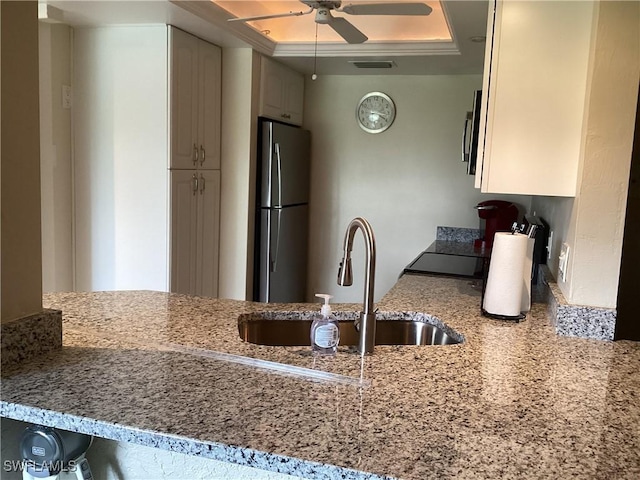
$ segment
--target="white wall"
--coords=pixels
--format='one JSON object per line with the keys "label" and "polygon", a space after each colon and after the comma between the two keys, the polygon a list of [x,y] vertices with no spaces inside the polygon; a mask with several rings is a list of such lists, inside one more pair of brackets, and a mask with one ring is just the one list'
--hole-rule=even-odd
{"label": "white wall", "polygon": [[[376,300],[386,293],[396,281],[403,268],[434,241],[437,225],[479,228],[479,220],[474,206],[480,201],[495,198],[509,199],[527,210],[531,200],[529,196],[489,195],[480,194],[473,186],[473,177],[466,175],[465,164],[460,161],[461,135],[466,112],[471,109],[474,90],[481,88],[483,78],[479,75],[435,76],[321,76],[315,81],[308,80],[305,85],[305,128],[312,131],[312,180],[310,210],[310,242],[308,300],[313,300],[313,294],[321,292],[335,295],[335,301],[361,302],[363,298],[364,247],[359,234],[353,249],[354,283],[352,287],[337,287],[336,280],[345,230],[351,219],[360,215],[370,221],[376,235],[377,249]],[[355,111],[359,99],[368,91],[381,91],[390,95],[396,104],[397,118],[390,129],[378,135],[367,134],[356,124]]]}
{"label": "white wall", "polygon": [[62,102],[62,85],[71,86],[71,42],[72,30],[66,25],[40,22],[39,27],[40,107],[41,195],[43,292],[73,291],[72,210],[73,212],[71,141],[71,108],[64,108]]}
{"label": "white wall", "polygon": [[256,155],[257,103],[259,71],[259,58],[250,48],[224,48],[222,56],[222,91],[221,174],[221,211],[219,281],[219,297],[245,300],[250,296],[253,255],[253,228],[255,169]]}
{"label": "white wall", "polygon": [[167,26],[144,26],[137,27],[80,28],[75,30],[74,61],[74,130],[76,234],[76,290],[115,290],[138,289],[168,290],[168,173],[167,118],[168,114],[167,73]]}
{"label": "white wall", "polygon": [[551,248],[551,254],[547,261],[547,265],[551,272],[556,276],[559,260],[559,255],[562,243],[568,238],[569,228],[572,223],[572,216],[576,199],[572,197],[551,197],[533,196],[531,210],[547,221],[553,234]]}
{"label": "white wall", "polygon": [[578,191],[576,199],[534,198],[533,207],[549,221],[554,230],[554,247],[550,264],[553,272],[557,271],[558,257],[562,241],[570,245],[569,267],[566,282],[559,280],[559,285],[569,303],[612,308],[616,306],[626,202],[635,120],[636,103],[640,73],[640,2],[600,2],[595,26],[588,88],[585,131]]}

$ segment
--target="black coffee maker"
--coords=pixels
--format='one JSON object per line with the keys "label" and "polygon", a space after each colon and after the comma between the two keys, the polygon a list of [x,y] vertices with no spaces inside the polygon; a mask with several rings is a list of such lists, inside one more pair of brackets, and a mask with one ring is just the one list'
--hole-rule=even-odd
{"label": "black coffee maker", "polygon": [[534,237],[535,241],[532,261],[533,265],[532,282],[535,285],[538,281],[538,266],[547,263],[548,253],[547,247],[549,234],[549,226],[545,220],[540,217],[532,215],[525,215],[523,222],[524,228],[525,231],[529,231],[531,225],[536,227]]}

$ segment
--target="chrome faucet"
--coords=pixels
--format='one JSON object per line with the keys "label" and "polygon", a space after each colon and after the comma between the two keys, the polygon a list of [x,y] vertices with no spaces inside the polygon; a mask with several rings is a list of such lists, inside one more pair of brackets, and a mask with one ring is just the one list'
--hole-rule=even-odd
{"label": "chrome faucet", "polygon": [[356,327],[359,331],[358,352],[363,355],[373,353],[375,341],[376,319],[374,308],[374,294],[375,264],[376,258],[375,239],[372,227],[366,219],[358,217],[350,222],[345,235],[344,244],[344,255],[339,267],[337,284],[343,286],[349,286],[353,284],[351,253],[353,246],[353,241],[356,230],[360,229],[364,236],[366,252],[366,265],[363,310],[360,315],[359,321],[356,321]]}

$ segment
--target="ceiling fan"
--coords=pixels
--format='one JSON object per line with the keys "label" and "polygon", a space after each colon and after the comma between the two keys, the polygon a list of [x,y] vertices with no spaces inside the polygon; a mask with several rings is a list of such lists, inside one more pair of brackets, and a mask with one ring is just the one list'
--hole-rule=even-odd
{"label": "ceiling fan", "polygon": [[364,43],[369,38],[345,18],[332,16],[331,10],[352,15],[398,15],[425,16],[431,14],[432,8],[423,3],[394,3],[350,4],[343,7],[340,0],[325,1],[299,0],[304,4],[308,6],[310,10],[302,11],[291,11],[287,13],[228,19],[229,22],[244,22],[285,17],[306,15],[312,13],[315,9],[315,23],[328,25],[350,44]]}

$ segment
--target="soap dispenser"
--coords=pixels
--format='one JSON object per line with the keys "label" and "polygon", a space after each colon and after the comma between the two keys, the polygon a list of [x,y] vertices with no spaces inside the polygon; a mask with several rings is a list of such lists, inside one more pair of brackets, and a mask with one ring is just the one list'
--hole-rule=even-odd
{"label": "soap dispenser", "polygon": [[333,296],[326,294],[316,294],[316,297],[323,298],[325,302],[321,309],[320,314],[315,315],[311,328],[310,335],[312,350],[314,354],[323,355],[335,355],[339,341],[340,336],[338,322],[336,318],[331,312],[331,308],[329,301]]}

